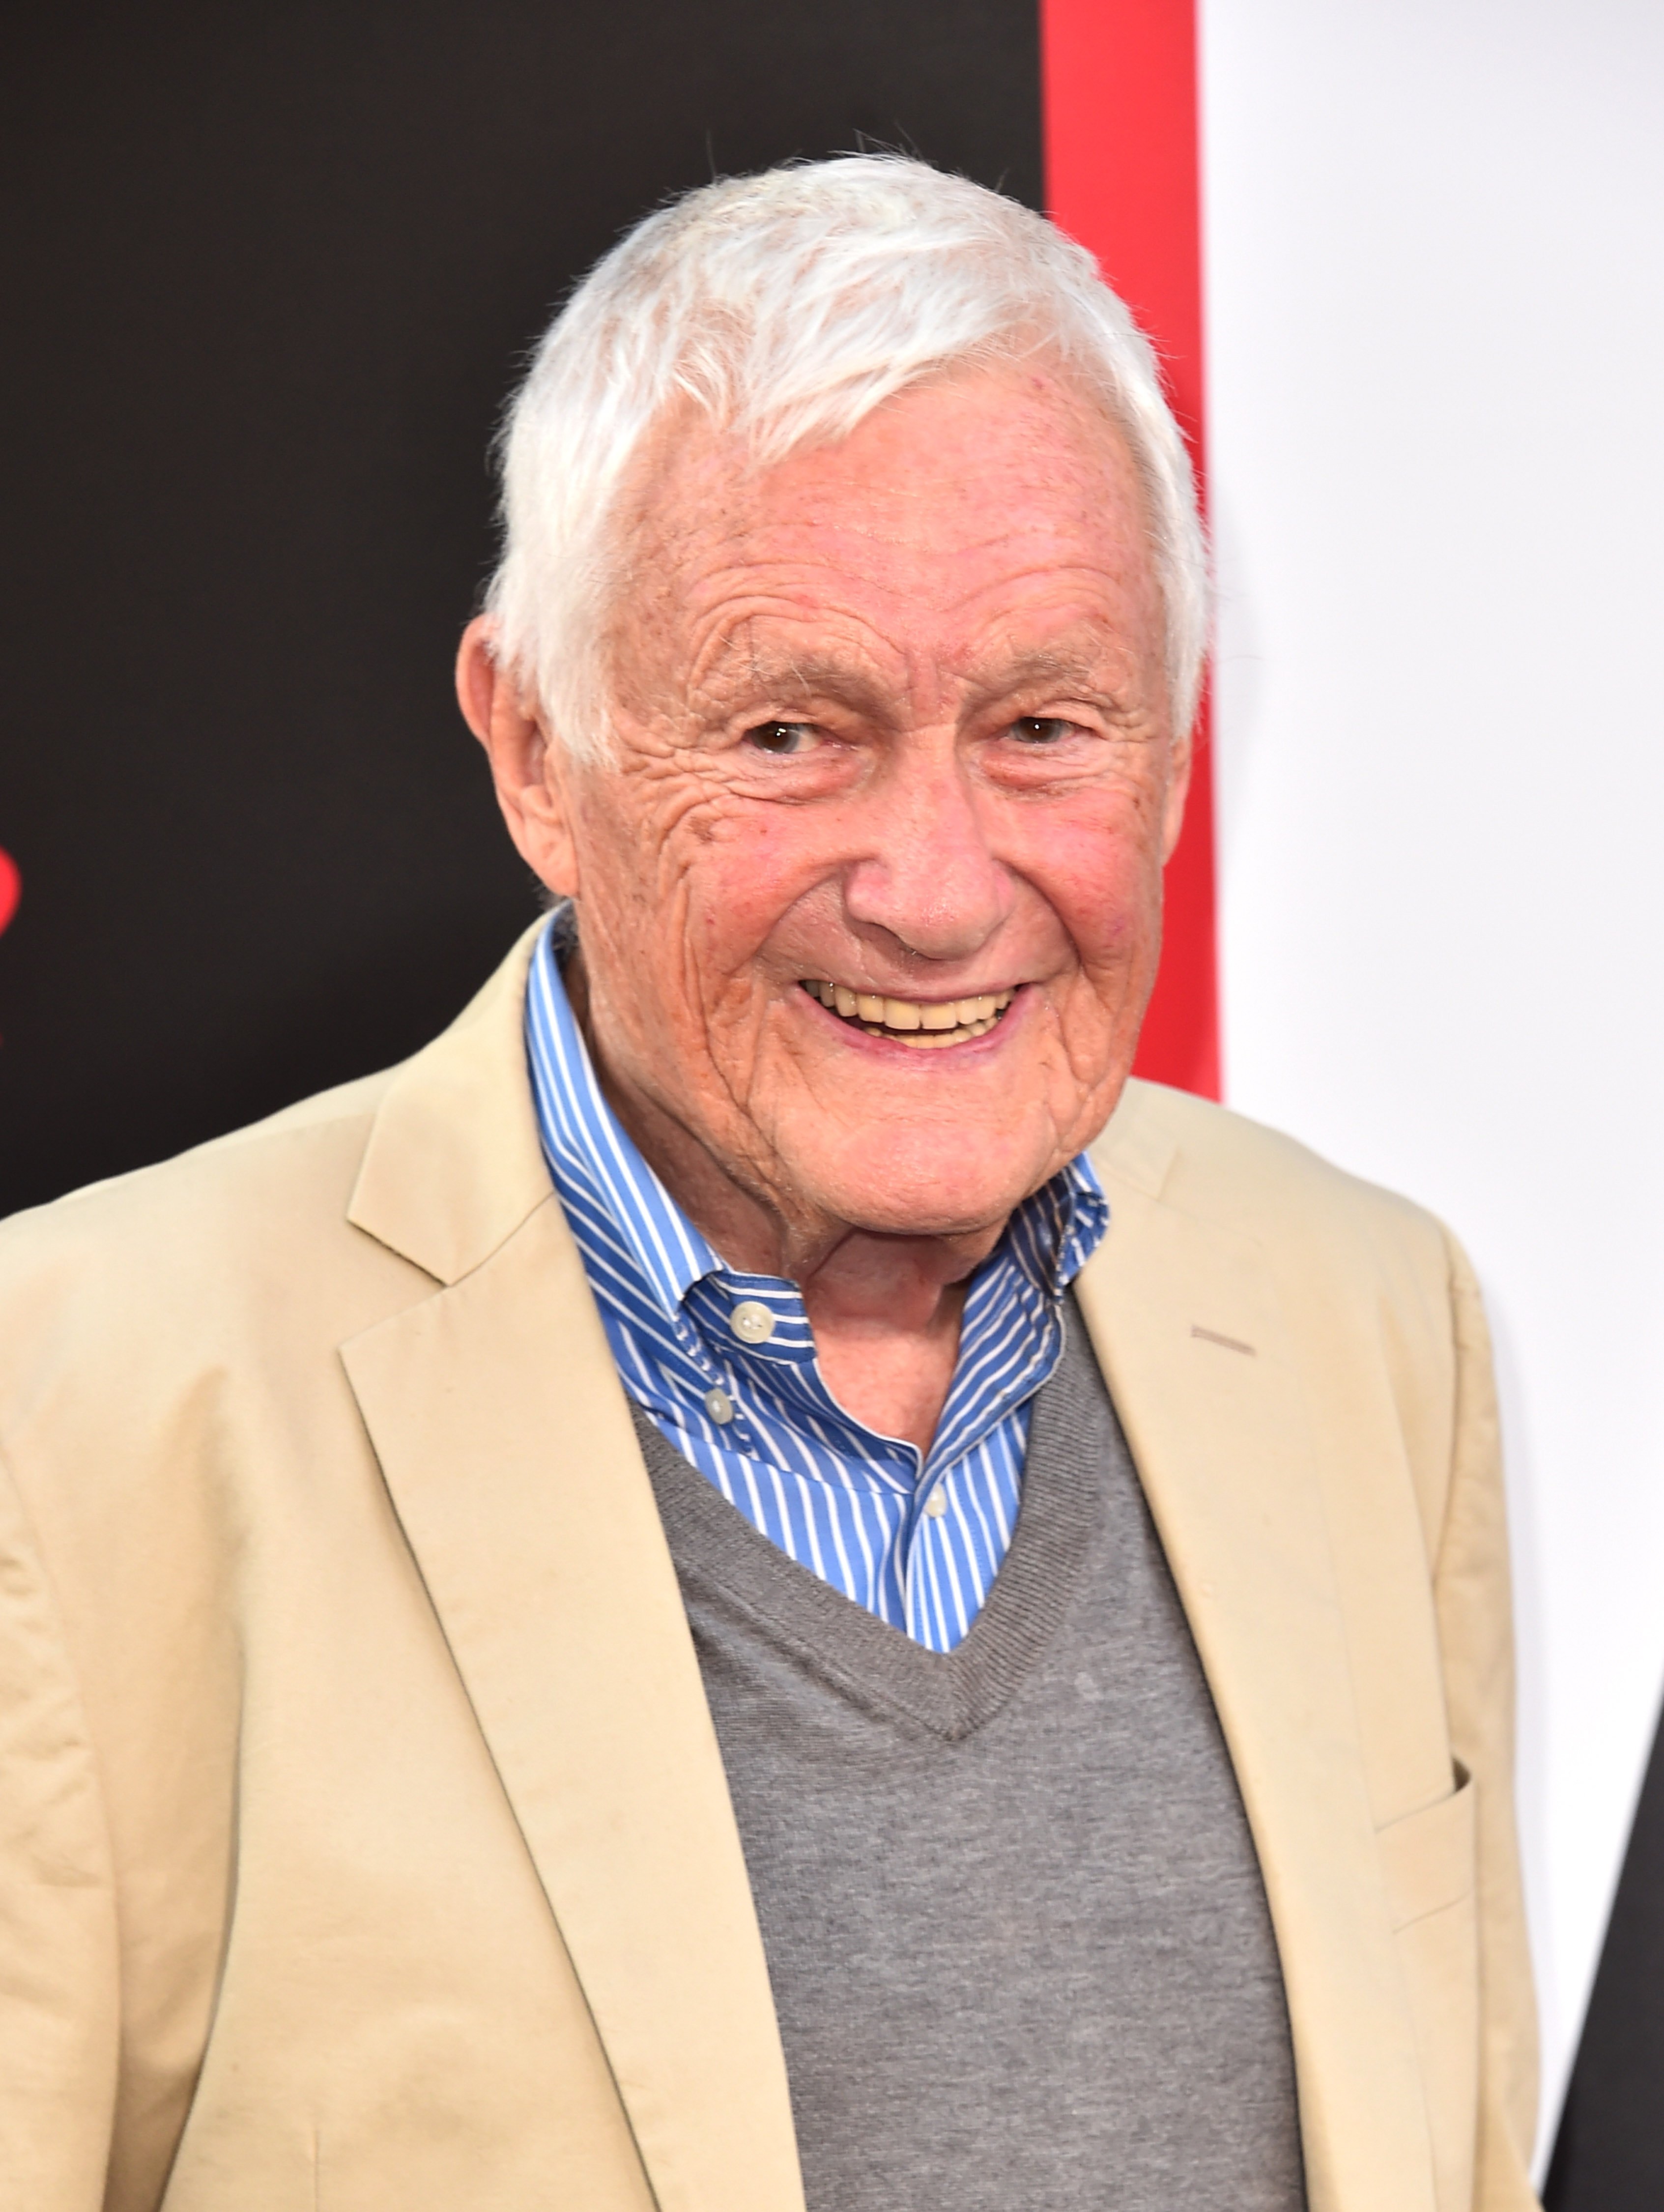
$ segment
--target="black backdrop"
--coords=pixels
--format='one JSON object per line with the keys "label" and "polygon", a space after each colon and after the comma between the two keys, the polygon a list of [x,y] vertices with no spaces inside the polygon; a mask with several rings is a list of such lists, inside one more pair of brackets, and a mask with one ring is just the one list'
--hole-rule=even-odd
{"label": "black backdrop", "polygon": [[0,1213],[163,1155],[412,1050],[455,1012],[535,908],[451,695],[450,662],[492,554],[488,442],[515,367],[574,276],[666,193],[723,173],[871,143],[909,147],[1038,204],[1042,167],[1034,0],[389,0],[250,9],[147,3],[9,12],[0,80],[5,308],[0,841],[22,870],[23,898],[0,952]]}
{"label": "black backdrop", "polygon": [[1606,1936],[1545,2193],[1548,2212],[1664,2212],[1664,1733],[1662,1728],[1651,1756]]}
{"label": "black backdrop", "polygon": [[[523,0],[295,0],[274,10],[131,1],[9,13],[0,70],[4,495],[0,496],[0,842],[22,869],[23,902],[0,945],[0,1213],[169,1152],[413,1049],[458,1008],[535,907],[450,696],[451,658],[491,557],[489,438],[515,365],[574,276],[665,194],[720,173],[872,143],[903,146],[1040,204],[1041,124],[1035,0],[616,0],[605,9]],[[1664,1764],[1654,1758],[1548,2192],[1556,2212],[1659,2212],[1664,2195]]]}

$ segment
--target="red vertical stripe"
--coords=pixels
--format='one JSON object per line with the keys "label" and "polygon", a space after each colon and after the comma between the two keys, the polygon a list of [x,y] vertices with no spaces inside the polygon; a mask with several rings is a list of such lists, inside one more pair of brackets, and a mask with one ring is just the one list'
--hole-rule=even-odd
{"label": "red vertical stripe", "polygon": [[[1048,210],[1060,226],[1090,249],[1161,355],[1171,398],[1205,489],[1199,178],[1194,0],[1040,0],[1043,124]],[[1139,1051],[1139,1073],[1214,1097],[1220,1096],[1212,755],[1205,702],[1186,829],[1167,872],[1165,939],[1162,967]]]}

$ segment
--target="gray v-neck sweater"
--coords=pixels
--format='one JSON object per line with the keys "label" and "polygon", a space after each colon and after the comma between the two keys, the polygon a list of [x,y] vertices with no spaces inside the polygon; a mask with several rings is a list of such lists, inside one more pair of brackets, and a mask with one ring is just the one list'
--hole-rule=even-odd
{"label": "gray v-neck sweater", "polygon": [[810,2212],[1299,2212],[1304,2202],[1289,2029],[1276,1949],[1257,1862],[1212,1699],[1120,1426],[1071,1300],[1065,1356],[1035,1406],[1015,1540],[984,1609],[956,1650],[934,1655],[863,1610],[772,1547],[638,1413],[637,1427],[681,1582],[751,1879],[784,2044]]}

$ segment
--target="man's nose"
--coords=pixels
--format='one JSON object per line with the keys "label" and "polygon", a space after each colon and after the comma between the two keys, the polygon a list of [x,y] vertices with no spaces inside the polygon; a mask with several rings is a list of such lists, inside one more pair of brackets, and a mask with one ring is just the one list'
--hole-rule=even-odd
{"label": "man's nose", "polygon": [[843,896],[847,917],[859,928],[883,930],[914,956],[942,962],[967,959],[987,943],[1013,908],[1014,888],[1010,874],[992,849],[989,829],[961,761],[936,759],[901,765],[875,796],[871,847],[845,874]]}

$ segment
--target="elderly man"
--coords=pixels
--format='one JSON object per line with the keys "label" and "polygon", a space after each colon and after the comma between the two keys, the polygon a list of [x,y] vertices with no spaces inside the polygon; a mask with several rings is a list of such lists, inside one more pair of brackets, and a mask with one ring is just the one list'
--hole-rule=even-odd
{"label": "elderly man", "polygon": [[1533,2036],[1512,1827],[1507,1569],[1485,1335],[1468,1269],[1437,1224],[1214,1107],[1127,1081],[1159,949],[1162,867],[1180,829],[1202,649],[1201,547],[1186,463],[1145,346],[1084,256],[1033,215],[914,163],[861,158],[712,186],[647,222],[590,277],[552,329],[515,404],[505,448],[506,552],[459,674],[513,839],[556,902],[453,1027],[405,1066],[12,1224],[0,1250],[6,1482],[0,1550],[0,2176],[28,2210],[789,2212],[1496,2212],[1527,2206]]}

